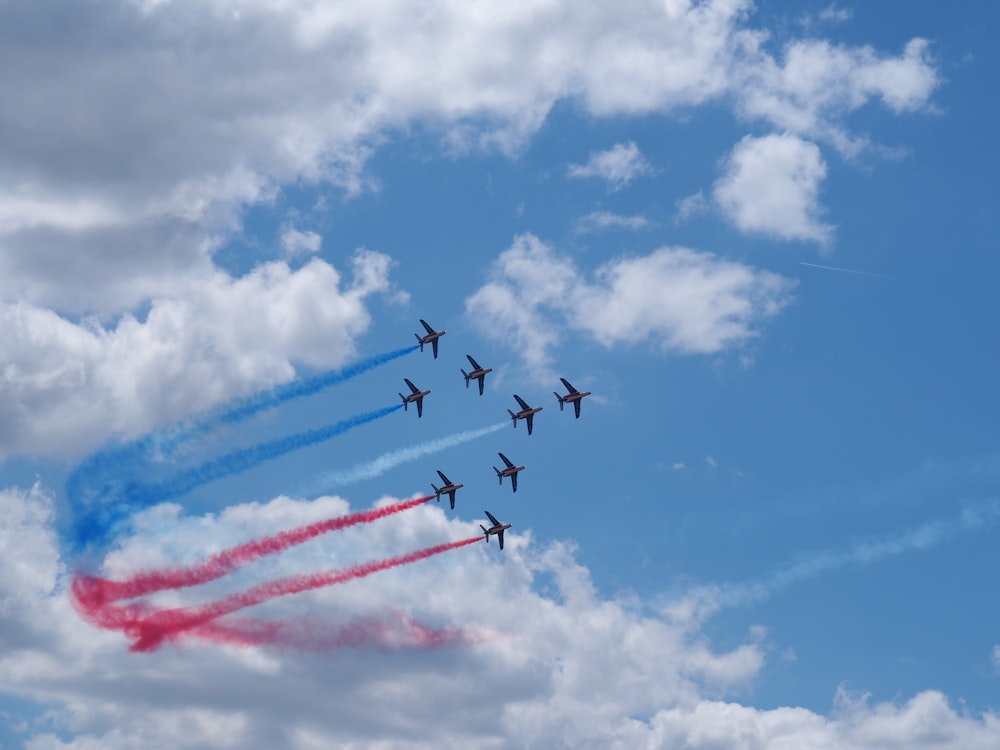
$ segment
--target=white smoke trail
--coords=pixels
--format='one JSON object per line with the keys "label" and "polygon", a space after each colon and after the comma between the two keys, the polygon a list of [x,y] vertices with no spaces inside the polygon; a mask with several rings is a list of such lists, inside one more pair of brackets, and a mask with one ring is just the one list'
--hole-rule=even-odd
{"label": "white smoke trail", "polygon": [[849,545],[804,554],[762,579],[755,581],[698,586],[684,595],[680,601],[668,606],[668,611],[678,620],[701,620],[722,607],[739,606],[762,602],[792,585],[850,565],[865,566],[910,552],[927,550],[949,541],[957,536],[992,527],[1000,518],[1000,501],[992,501],[965,506],[957,518],[932,520],[914,528],[885,537],[864,539]]}
{"label": "white smoke trail", "polygon": [[347,485],[360,481],[374,478],[399,465],[473,440],[500,430],[506,426],[507,422],[501,422],[485,427],[461,432],[384,454],[373,460],[345,470],[326,472],[317,477],[308,495],[314,495],[334,487]]}

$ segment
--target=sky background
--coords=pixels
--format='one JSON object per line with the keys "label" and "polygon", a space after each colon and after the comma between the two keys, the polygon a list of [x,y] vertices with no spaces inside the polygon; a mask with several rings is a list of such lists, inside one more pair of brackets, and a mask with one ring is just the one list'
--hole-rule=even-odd
{"label": "sky background", "polygon": [[[989,4],[774,2],[662,0],[581,8],[577,3],[355,3],[151,0],[74,3],[0,2],[0,583],[0,748],[226,747],[949,748],[1000,747],[1000,614],[991,585],[998,566],[998,262],[993,238],[997,11]],[[204,586],[152,595],[155,607],[195,606],[266,581],[382,559],[478,534],[484,508],[511,525],[502,553],[492,541],[246,610],[242,616],[294,623],[283,643],[240,647],[190,633],[149,653],[132,653],[126,633],[97,628],[74,608],[70,588],[78,572],[123,579],[145,569],[196,562],[219,550],[269,533],[426,494],[439,469],[462,484],[454,511],[437,502],[317,539]],[[438,358],[417,351],[230,425],[217,419],[234,401],[412,346],[421,318],[446,331]],[[87,506],[66,485],[96,458],[111,461],[107,479],[159,482],[219,458],[235,470],[178,496],[122,506],[113,485],[92,484]],[[404,377],[429,390],[422,419],[402,410],[236,472],[235,452],[397,404]],[[103,539],[80,538],[80,517],[100,507],[123,510]],[[579,421],[558,409],[559,376],[588,391]],[[540,411],[531,436],[506,416],[515,392]],[[498,450],[524,466],[516,495],[495,480]],[[484,396],[463,384],[467,353],[489,368]],[[146,435],[161,447],[130,460],[107,458]],[[343,626],[364,637],[338,644]]]}

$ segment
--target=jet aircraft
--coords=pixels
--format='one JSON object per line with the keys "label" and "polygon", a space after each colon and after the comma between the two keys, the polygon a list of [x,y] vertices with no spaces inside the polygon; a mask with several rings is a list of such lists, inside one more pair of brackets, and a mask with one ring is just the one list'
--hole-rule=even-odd
{"label": "jet aircraft", "polygon": [[498,536],[499,546],[502,551],[504,543],[503,536],[505,530],[511,527],[511,524],[501,524],[489,511],[485,511],[486,516],[488,517],[492,525],[489,529],[480,524],[486,538],[487,544],[489,540],[489,536],[494,534]]}
{"label": "jet aircraft", "polygon": [[436,471],[444,483],[443,487],[439,488],[432,483],[431,485],[435,492],[439,503],[442,494],[448,494],[450,501],[451,509],[455,509],[455,494],[458,489],[464,487],[464,484],[454,484],[439,470]]}
{"label": "jet aircraft", "polygon": [[512,419],[515,428],[518,419],[526,419],[528,434],[532,435],[533,419],[534,414],[542,410],[543,407],[529,407],[527,403],[520,397],[516,394],[513,395],[522,409],[516,413],[508,409],[508,412]]}
{"label": "jet aircraft", "polygon": [[559,378],[570,393],[563,396],[555,392],[554,393],[559,402],[561,412],[564,408],[564,404],[568,402],[573,403],[575,412],[575,417],[579,419],[580,413],[581,401],[583,397],[591,395],[591,391],[582,392],[573,387],[565,378]]}
{"label": "jet aircraft", "polygon": [[438,355],[438,339],[446,333],[446,331],[436,331],[424,320],[420,318],[420,322],[427,331],[426,335],[415,334],[420,346],[420,351],[423,351],[424,344],[428,343],[432,344],[433,356],[436,359]]}
{"label": "jet aircraft", "polygon": [[412,402],[416,403],[418,415],[418,418],[422,416],[422,404],[423,398],[431,392],[430,390],[421,391],[408,379],[404,377],[404,380],[412,392],[406,395],[399,393],[399,395],[402,400],[404,407],[404,411],[408,410],[408,404]]}
{"label": "jet aircraft", "polygon": [[512,481],[512,491],[516,493],[517,487],[517,475],[519,471],[523,470],[526,466],[515,466],[503,453],[497,453],[506,466],[503,470],[498,469],[494,466],[494,470],[497,474],[499,482],[502,487],[502,479],[507,476],[510,476]]}
{"label": "jet aircraft", "polygon": [[479,394],[483,395],[485,375],[493,371],[493,368],[482,368],[471,355],[466,354],[473,370],[467,374],[465,370],[460,368],[465,380],[467,389],[471,379],[477,379],[479,382]]}

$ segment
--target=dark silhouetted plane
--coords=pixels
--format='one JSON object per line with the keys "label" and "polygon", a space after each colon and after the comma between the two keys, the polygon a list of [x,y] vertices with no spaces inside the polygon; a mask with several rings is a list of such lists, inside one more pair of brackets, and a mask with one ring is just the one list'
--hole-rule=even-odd
{"label": "dark silhouetted plane", "polygon": [[471,355],[466,354],[467,358],[473,368],[471,372],[467,373],[462,368],[461,371],[465,379],[467,389],[471,379],[477,379],[479,382],[479,394],[483,395],[485,375],[493,371],[493,368],[482,368]]}
{"label": "dark silhouetted plane", "polygon": [[436,359],[438,355],[438,340],[441,336],[445,335],[446,331],[436,331],[424,320],[420,318],[420,322],[427,331],[426,335],[415,334],[420,346],[420,351],[423,351],[424,344],[428,343],[432,343],[433,357]]}
{"label": "dark silhouetted plane", "polygon": [[414,402],[417,406],[418,418],[422,416],[422,404],[423,398],[431,392],[430,390],[420,391],[408,378],[403,379],[411,390],[411,393],[406,395],[399,393],[404,405],[404,411],[408,409],[408,404]]}
{"label": "dark silhouetted plane", "polygon": [[497,535],[501,551],[504,545],[504,540],[503,535],[505,530],[511,527],[511,524],[502,524],[488,511],[484,512],[493,525],[488,529],[480,524],[488,543],[490,535]]}
{"label": "dark silhouetted plane", "polygon": [[524,466],[515,466],[503,453],[498,453],[506,467],[502,470],[493,467],[498,476],[499,482],[502,487],[502,479],[507,476],[511,477],[512,483],[512,491],[517,492],[517,474],[526,467]]}
{"label": "dark silhouetted plane", "polygon": [[512,419],[515,429],[518,418],[526,420],[528,434],[531,435],[533,426],[533,418],[536,413],[542,410],[543,407],[529,407],[527,403],[520,397],[516,394],[513,395],[522,409],[516,413],[508,409],[508,412]]}
{"label": "dark silhouetted plane", "polygon": [[566,402],[574,403],[575,417],[579,418],[580,414],[581,400],[586,396],[591,395],[591,391],[582,392],[573,387],[565,378],[559,378],[570,393],[563,396],[555,392],[554,393],[559,402],[561,412]]}
{"label": "dark silhouetted plane", "polygon": [[442,494],[448,494],[450,501],[451,509],[455,509],[455,492],[460,488],[464,487],[464,484],[453,484],[440,470],[436,470],[444,484],[440,489],[432,483],[431,485],[435,492],[439,503]]}

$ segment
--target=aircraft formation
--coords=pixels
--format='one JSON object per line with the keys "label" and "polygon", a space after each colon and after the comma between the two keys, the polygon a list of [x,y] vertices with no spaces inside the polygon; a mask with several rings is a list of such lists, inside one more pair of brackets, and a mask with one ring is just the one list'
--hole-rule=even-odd
{"label": "aircraft formation", "polygon": [[[512,395],[519,407],[518,411],[507,410],[515,429],[519,420],[525,421],[528,435],[532,435],[534,416],[544,408],[540,406],[532,407],[519,394]],[[582,398],[591,395],[591,391],[580,391],[564,378],[559,378],[568,393],[562,394],[554,393],[562,412],[567,402],[574,406],[575,419],[580,417]],[[484,394],[485,376],[494,369],[482,366],[469,354],[465,354],[472,370],[459,369],[468,389],[472,380],[478,380],[479,395]],[[431,344],[434,359],[438,358],[440,339],[447,331],[437,331],[424,320],[419,320],[426,333],[414,333],[422,353],[425,344]],[[505,477],[510,477],[512,492],[517,492],[517,476],[526,466],[514,464],[503,452],[498,452],[504,468],[493,467],[501,486]],[[432,391],[419,389],[410,379],[403,379],[410,390],[409,394],[399,393],[405,411],[410,403],[416,403],[418,419],[423,416],[423,399]],[[451,509],[455,509],[455,493],[465,484],[455,484],[439,468],[437,472],[443,485],[439,487],[431,483],[438,502],[444,494],[449,498]],[[511,528],[511,524],[501,522],[486,509],[485,513],[491,524],[488,528],[479,524],[488,543],[490,536],[497,536],[500,549],[504,547],[504,530]]]}

